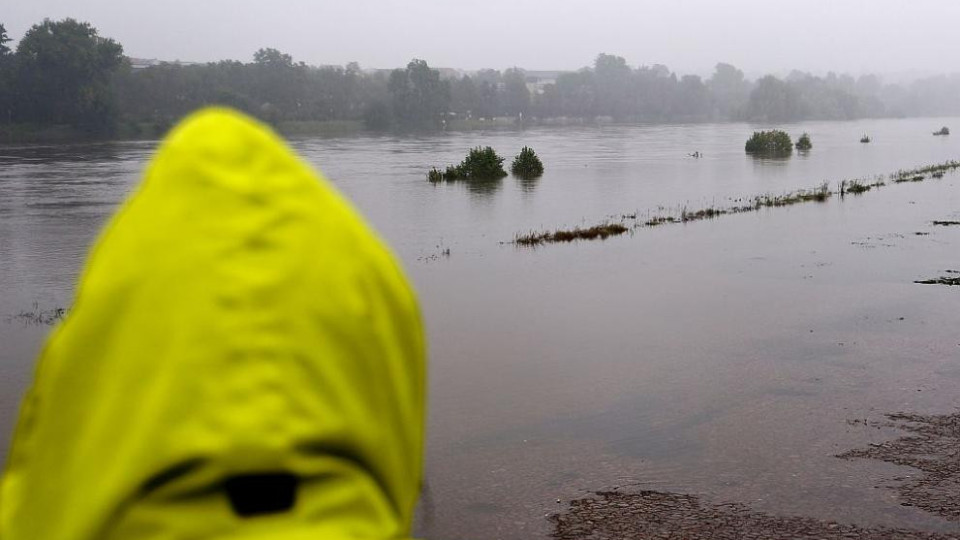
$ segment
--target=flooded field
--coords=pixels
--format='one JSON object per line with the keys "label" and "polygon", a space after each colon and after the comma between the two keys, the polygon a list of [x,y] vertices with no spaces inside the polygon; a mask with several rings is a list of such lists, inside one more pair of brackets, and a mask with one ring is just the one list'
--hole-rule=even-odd
{"label": "flooded field", "polygon": [[[904,432],[885,415],[900,412],[926,419],[955,412],[960,403],[960,288],[951,286],[960,265],[960,197],[960,171],[917,182],[889,182],[859,194],[675,223],[634,227],[662,217],[817,189],[826,181],[832,193],[848,182],[960,159],[960,136],[931,136],[941,125],[960,126],[959,118],[810,123],[781,126],[794,136],[809,132],[814,150],[785,159],[765,160],[745,156],[742,144],[758,126],[743,124],[635,126],[447,134],[430,137],[369,137],[294,140],[293,145],[345,192],[400,254],[419,291],[431,341],[427,489],[419,521],[419,534],[432,538],[521,539],[568,534],[577,514],[571,507],[603,513],[605,504],[739,505],[731,513],[763,523],[770,515],[803,518],[785,523],[823,532],[805,518],[874,530],[901,528],[941,535],[960,534],[955,514],[931,511],[891,484],[913,480],[921,471],[882,452],[847,453],[893,444]],[[100,225],[134,184],[154,147],[141,142],[51,147],[0,147],[0,446],[5,450],[36,353],[58,308],[68,308],[77,271]],[[547,169],[539,180],[430,184],[427,170],[460,161],[468,149],[482,143],[511,158],[525,145],[536,149]],[[523,247],[512,243],[518,234],[589,227],[624,222],[629,230],[606,238]],[[601,504],[582,501],[607,492]]]}

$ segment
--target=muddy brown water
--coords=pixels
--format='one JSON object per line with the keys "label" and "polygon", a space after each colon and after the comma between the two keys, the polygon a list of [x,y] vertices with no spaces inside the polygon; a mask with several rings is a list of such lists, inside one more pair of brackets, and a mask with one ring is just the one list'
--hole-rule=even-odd
{"label": "muddy brown water", "polygon": [[[592,224],[623,213],[656,214],[659,207],[701,207],[765,193],[774,194],[956,159],[960,159],[960,137],[931,137],[931,129],[960,120],[939,118],[787,124],[790,134],[811,133],[813,151],[784,160],[757,160],[744,155],[742,145],[752,130],[767,127],[742,124],[615,127],[448,134],[429,137],[366,137],[294,140],[293,145],[349,195],[400,254],[421,295],[431,347],[427,481],[430,493],[418,530],[429,538],[538,538],[553,530],[545,516],[565,509],[568,501],[610,488],[686,493],[708,503],[736,503],[772,515],[806,516],[869,527],[901,527],[943,532],[960,532],[957,525],[900,502],[895,491],[877,487],[887,479],[916,471],[878,461],[837,459],[836,454],[898,436],[890,429],[852,419],[880,420],[888,412],[947,413],[960,406],[960,288],[912,283],[960,269],[960,227],[934,227],[932,220],[960,220],[960,174],[885,187],[854,197],[635,231],[614,239],[525,249],[502,243],[520,232]],[[6,449],[20,399],[47,328],[6,319],[19,311],[69,306],[75,275],[100,225],[136,181],[155,144],[139,142],[90,145],[0,147],[0,448]],[[526,144],[540,153],[548,171],[537,182],[508,178],[484,185],[429,184],[426,170],[454,162],[479,143],[511,156]],[[864,132],[872,136],[870,146],[857,142]]]}

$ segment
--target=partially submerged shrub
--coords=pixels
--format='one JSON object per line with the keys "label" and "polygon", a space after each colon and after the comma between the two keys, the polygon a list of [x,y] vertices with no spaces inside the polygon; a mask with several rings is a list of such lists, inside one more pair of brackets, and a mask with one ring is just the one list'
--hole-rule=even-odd
{"label": "partially submerged shrub", "polygon": [[523,178],[533,178],[541,176],[544,171],[544,167],[541,161],[532,148],[524,146],[521,151],[514,159],[511,166],[511,172],[516,175]]}
{"label": "partially submerged shrub", "polygon": [[507,175],[503,167],[504,158],[499,156],[491,146],[473,148],[457,169],[460,177],[464,179],[492,179],[501,178]]}
{"label": "partially submerged shrub", "polygon": [[950,134],[950,130],[947,126],[943,126],[940,130],[933,133],[934,136],[948,135]]}
{"label": "partially submerged shrub", "polygon": [[450,181],[459,180],[482,180],[499,179],[507,175],[503,167],[504,158],[498,156],[491,146],[472,148],[466,158],[458,166],[449,166],[442,172],[435,168],[428,172],[428,180],[435,182],[442,180]]}
{"label": "partially submerged shrub", "polygon": [[793,145],[790,136],[782,130],[756,131],[746,143],[745,148],[746,153],[767,156],[785,156],[792,153]]}
{"label": "partially submerged shrub", "polygon": [[871,141],[870,137],[866,135],[863,135],[860,140],[861,143],[870,143]]}
{"label": "partially submerged shrub", "polygon": [[798,140],[795,145],[798,150],[802,151],[806,151],[812,149],[812,143],[808,134],[807,133],[803,133]]}

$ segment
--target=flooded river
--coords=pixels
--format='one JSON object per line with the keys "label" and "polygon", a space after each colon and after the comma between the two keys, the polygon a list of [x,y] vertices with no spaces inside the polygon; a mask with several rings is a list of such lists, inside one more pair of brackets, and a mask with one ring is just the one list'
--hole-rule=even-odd
{"label": "flooded river", "polygon": [[[960,136],[932,137],[942,124],[960,129],[960,118],[808,123],[783,126],[794,138],[808,131],[814,150],[779,161],[745,157],[742,144],[757,126],[742,124],[596,127],[446,134],[428,137],[366,137],[294,139],[296,149],[344,191],[399,253],[421,296],[431,346],[427,486],[418,532],[434,539],[544,538],[551,530],[545,515],[563,510],[567,501],[601,489],[657,489],[697,495],[712,502],[740,502],[760,511],[864,524],[958,531],[960,527],[898,502],[895,492],[877,486],[911,470],[877,462],[836,459],[835,454],[892,437],[889,429],[867,425],[893,411],[952,413],[960,403],[960,287],[913,284],[960,268],[960,227],[934,227],[932,220],[960,220],[960,172],[920,183],[889,184],[865,195],[640,230],[609,240],[521,249],[509,243],[518,232],[591,224],[624,214],[655,215],[660,209],[699,208],[766,193],[775,194],[910,168],[960,159]],[[99,227],[136,182],[154,147],[152,142],[64,146],[0,147],[0,443],[5,452],[34,358],[48,328],[9,318],[22,311],[69,306],[76,274]],[[427,169],[457,162],[476,145],[490,145],[511,158],[525,145],[535,148],[547,172],[539,181],[504,180],[475,186],[427,183]]]}

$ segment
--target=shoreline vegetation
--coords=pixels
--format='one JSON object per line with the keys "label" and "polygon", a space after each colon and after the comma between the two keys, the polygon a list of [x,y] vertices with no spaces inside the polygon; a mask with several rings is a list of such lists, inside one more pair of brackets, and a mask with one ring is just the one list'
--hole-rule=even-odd
{"label": "shoreline vegetation", "polygon": [[[0,123],[0,146],[28,144],[124,142],[159,140],[163,138],[176,121],[156,122],[145,121],[124,123],[107,132],[66,124]],[[507,132],[531,128],[590,127],[644,125],[649,122],[627,120],[619,121],[609,117],[520,118],[506,116],[489,118],[461,119],[448,122],[439,132],[503,131]],[[290,120],[277,122],[266,122],[279,134],[288,138],[315,137],[377,136],[392,132],[367,127],[362,120]],[[801,137],[794,146],[800,152],[809,151],[812,146],[808,147]],[[740,123],[744,121],[735,119],[682,123]],[[912,116],[908,118],[925,118],[925,116]],[[758,153],[756,157],[770,157]]]}
{"label": "shoreline vegetation", "polygon": [[[732,206],[710,206],[694,210],[683,204],[673,211],[667,213],[663,209],[658,213],[640,217],[637,213],[621,215],[618,222],[605,221],[592,226],[579,226],[572,229],[559,229],[549,232],[530,231],[525,233],[517,233],[511,243],[524,247],[534,247],[544,244],[577,240],[604,240],[610,236],[619,235],[633,229],[658,227],[669,224],[687,223],[743,213],[756,212],[764,208],[776,208],[811,202],[823,203],[835,196],[843,198],[848,194],[859,195],[886,185],[888,180],[893,183],[920,182],[928,178],[939,179],[946,173],[960,168],[960,161],[952,160],[943,163],[903,170],[887,175],[879,175],[875,177],[841,181],[836,190],[831,190],[827,181],[812,189],[802,189],[778,195],[763,194],[744,199],[735,199]],[[934,225],[954,225],[960,222],[934,221]],[[605,230],[618,232],[601,234]],[[594,231],[588,235],[585,231]]]}
{"label": "shoreline vegetation", "polygon": [[770,74],[749,80],[739,68],[720,61],[709,76],[678,73],[661,64],[630,66],[622,56],[600,53],[590,65],[574,71],[547,71],[518,68],[467,70],[431,67],[423,58],[393,69],[362,68],[358,63],[313,66],[274,48],[261,48],[245,61],[231,59],[198,63],[126,57],[122,43],[101,35],[91,23],[68,19],[45,19],[27,30],[19,42],[10,38],[0,22],[0,143],[149,139],[160,137],[181,118],[200,107],[215,105],[231,107],[258,118],[288,136],[518,128],[537,125],[652,124],[742,121],[766,123],[873,118],[960,116],[960,73],[928,77],[893,85],[870,73],[858,77],[830,72],[823,76],[795,70],[782,79]]}

